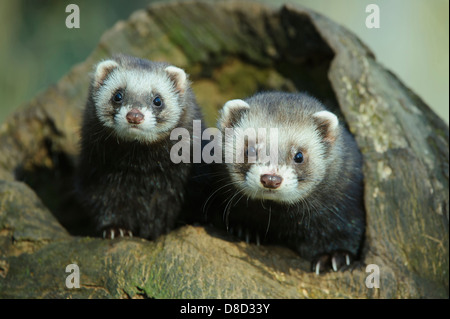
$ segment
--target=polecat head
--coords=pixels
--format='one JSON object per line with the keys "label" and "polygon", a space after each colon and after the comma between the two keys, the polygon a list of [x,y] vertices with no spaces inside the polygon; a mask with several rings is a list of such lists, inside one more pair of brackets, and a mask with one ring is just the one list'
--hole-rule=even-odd
{"label": "polecat head", "polygon": [[[227,148],[233,150],[235,159],[238,154],[244,154],[244,162],[239,163],[235,161],[226,165],[229,174],[234,184],[238,189],[251,198],[271,200],[287,204],[294,204],[303,199],[309,194],[325,179],[330,165],[340,165],[335,146],[336,142],[340,135],[340,129],[337,117],[332,113],[328,111],[315,99],[303,94],[273,93],[260,93],[245,101],[241,100],[232,100],[227,102],[221,110],[218,126],[223,131],[227,128],[233,128],[234,139],[225,139],[223,151],[226,157]],[[242,137],[250,129],[256,130],[256,137],[248,135]]]}
{"label": "polecat head", "polygon": [[101,123],[106,127],[112,128],[118,137],[128,140],[138,140],[142,142],[154,142],[169,134],[179,121],[183,112],[182,96],[188,88],[189,82],[185,72],[181,69],[162,62],[153,62],[129,56],[118,55],[98,63],[95,70],[92,86],[92,95],[96,114]]}

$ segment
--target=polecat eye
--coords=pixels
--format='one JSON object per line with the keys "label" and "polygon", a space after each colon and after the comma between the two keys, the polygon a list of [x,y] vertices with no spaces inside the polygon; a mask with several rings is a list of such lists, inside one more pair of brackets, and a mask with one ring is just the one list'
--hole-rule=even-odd
{"label": "polecat eye", "polygon": [[304,161],[304,157],[302,152],[297,152],[299,153],[295,154],[294,158],[294,162],[296,163],[300,163],[299,164],[303,162]]}
{"label": "polecat eye", "polygon": [[118,91],[114,94],[113,99],[113,100],[115,103],[119,103],[123,101],[123,96],[125,95],[121,92],[123,91]]}
{"label": "polecat eye", "polygon": [[245,154],[247,157],[252,156],[257,156],[257,151],[255,147],[253,146],[248,146],[246,150],[245,149]]}
{"label": "polecat eye", "polygon": [[153,103],[155,106],[160,107],[162,105],[162,101],[160,97],[158,95],[153,101]]}

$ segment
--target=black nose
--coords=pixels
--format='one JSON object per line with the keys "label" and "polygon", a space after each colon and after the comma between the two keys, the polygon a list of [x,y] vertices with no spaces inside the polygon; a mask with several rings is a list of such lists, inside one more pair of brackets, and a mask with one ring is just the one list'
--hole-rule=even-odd
{"label": "black nose", "polygon": [[283,180],[283,178],[279,176],[275,175],[268,174],[264,174],[263,176],[262,174],[260,180],[264,187],[267,188],[274,189],[278,188],[281,184]]}
{"label": "black nose", "polygon": [[136,109],[132,109],[127,113],[126,118],[129,124],[139,124],[144,120],[144,116],[140,111]]}

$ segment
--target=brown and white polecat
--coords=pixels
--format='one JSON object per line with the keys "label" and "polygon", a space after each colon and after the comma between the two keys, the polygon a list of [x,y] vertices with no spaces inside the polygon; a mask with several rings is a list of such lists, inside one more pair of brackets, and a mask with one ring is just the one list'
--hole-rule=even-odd
{"label": "brown and white polecat", "polygon": [[[226,135],[225,128],[234,128],[234,139],[225,140],[223,147],[224,164],[216,165],[225,178],[221,178],[209,200],[207,214],[209,220],[224,225],[235,234],[246,239],[287,245],[312,262],[312,270],[317,273],[331,269],[335,271],[345,268],[358,256],[365,228],[365,215],[363,207],[362,158],[354,139],[346,129],[338,123],[338,118],[315,99],[305,94],[294,94],[275,92],[258,94],[245,100],[230,100],[223,106],[218,123],[219,129]],[[227,148],[233,150],[234,156],[240,153],[244,154],[244,163],[226,163]],[[245,143],[239,143],[238,135],[250,128],[268,128],[254,137],[247,136],[241,139]],[[272,152],[278,156],[277,162],[260,161],[260,158]],[[277,151],[270,139],[270,128],[277,128]],[[253,156],[253,164],[249,159]]]}
{"label": "brown and white polecat", "polygon": [[175,141],[170,141],[170,132],[177,127],[184,127],[192,134],[192,122],[202,118],[186,74],[182,69],[160,62],[155,62],[124,55],[117,55],[98,63],[91,83],[83,120],[78,185],[82,200],[94,218],[97,229],[106,238],[134,235],[145,238],[153,239],[173,228],[184,201],[185,189],[191,170],[191,164],[175,164],[171,162],[169,152]]}

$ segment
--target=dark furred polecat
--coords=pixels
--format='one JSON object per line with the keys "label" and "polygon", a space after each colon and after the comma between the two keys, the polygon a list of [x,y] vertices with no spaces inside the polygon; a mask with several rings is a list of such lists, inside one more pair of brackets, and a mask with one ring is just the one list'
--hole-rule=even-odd
{"label": "dark furred polecat", "polygon": [[186,184],[191,173],[191,164],[172,164],[170,157],[170,149],[177,141],[170,140],[170,132],[177,127],[185,128],[192,134],[192,124],[195,119],[201,120],[200,111],[185,72],[181,69],[162,62],[155,62],[124,55],[118,55],[98,63],[95,69],[84,114],[82,129],[78,187],[81,199],[92,216],[97,229],[106,238],[135,235],[144,238],[153,239],[173,228],[184,201]]}
{"label": "dark furred polecat", "polygon": [[[347,268],[359,255],[365,229],[365,215],[363,206],[362,157],[352,136],[338,121],[337,117],[326,109],[319,101],[305,94],[268,92],[257,94],[245,100],[231,100],[224,105],[219,116],[218,127],[226,135],[225,128],[234,129],[234,137],[223,144],[224,164],[218,164],[218,183],[207,204],[207,218],[215,224],[219,223],[238,236],[247,240],[285,245],[294,249],[303,257],[312,261],[312,271],[319,273],[332,269],[336,271]],[[264,129],[261,134],[241,139],[245,143],[237,143],[238,135],[249,128]],[[226,162],[227,147],[233,151],[235,157],[240,151],[244,156],[244,162]],[[277,153],[277,162],[261,161],[262,153],[268,154],[273,151]],[[269,136],[275,127],[277,134],[277,149],[272,145]],[[253,161],[248,160],[253,156]]]}

